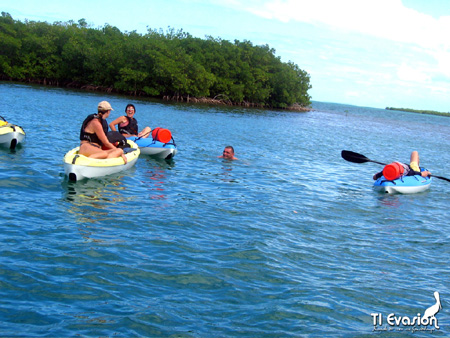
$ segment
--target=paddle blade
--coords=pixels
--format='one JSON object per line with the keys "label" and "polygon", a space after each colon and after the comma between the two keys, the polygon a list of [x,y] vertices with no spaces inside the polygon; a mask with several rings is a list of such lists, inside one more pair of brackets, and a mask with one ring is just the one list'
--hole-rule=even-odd
{"label": "paddle blade", "polygon": [[361,163],[370,162],[372,161],[363,155],[350,151],[346,150],[342,150],[341,154],[342,158],[350,162],[357,163]]}

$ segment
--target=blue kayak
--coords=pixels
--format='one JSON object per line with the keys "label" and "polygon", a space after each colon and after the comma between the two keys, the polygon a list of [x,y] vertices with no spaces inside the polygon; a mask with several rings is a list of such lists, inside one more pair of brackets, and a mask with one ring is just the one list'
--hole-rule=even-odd
{"label": "blue kayak", "polygon": [[146,138],[132,137],[127,138],[131,140],[138,145],[141,154],[148,155],[160,159],[171,159],[176,155],[177,151],[177,147],[172,137],[171,142],[165,143],[155,140],[150,137]]}
{"label": "blue kayak", "polygon": [[[388,180],[383,176],[376,180],[374,184],[374,189],[381,192],[388,193],[397,193],[408,194],[422,192],[428,189],[432,182],[432,177],[423,177],[419,175],[414,175],[412,176],[401,176],[400,178],[393,180]],[[421,168],[421,171],[427,170],[422,168]]]}

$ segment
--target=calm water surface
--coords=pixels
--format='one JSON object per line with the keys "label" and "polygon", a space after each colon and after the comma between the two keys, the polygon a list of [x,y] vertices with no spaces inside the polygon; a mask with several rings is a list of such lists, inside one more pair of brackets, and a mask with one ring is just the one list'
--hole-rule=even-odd
{"label": "calm water surface", "polygon": [[[413,195],[383,195],[373,191],[371,176],[383,168],[375,163],[355,164],[344,161],[340,156],[341,149],[354,150],[376,161],[408,160],[411,149],[419,150],[423,165],[439,176],[450,177],[450,118],[316,102],[314,112],[298,113],[170,104],[43,87],[0,83],[0,114],[27,131],[26,143],[14,152],[4,149],[0,150],[0,200],[2,205],[0,271],[0,336],[17,336],[281,337],[444,336],[450,335],[448,306],[450,271],[448,265],[450,250],[448,212],[450,183],[436,178],[429,192]],[[95,112],[97,103],[105,98],[113,105],[110,121],[123,113],[127,102],[135,103],[140,126],[165,127],[171,130],[180,150],[171,163],[141,157],[134,168],[119,175],[71,183],[65,178],[62,160],[65,152],[77,145],[80,125],[86,115]],[[391,332],[375,332],[371,312],[384,315],[383,330],[389,313],[412,318],[435,303],[433,291],[439,291],[443,308],[437,315],[440,330],[410,333],[407,327],[389,327]],[[228,143],[235,146],[238,161],[228,162],[217,158]]]}

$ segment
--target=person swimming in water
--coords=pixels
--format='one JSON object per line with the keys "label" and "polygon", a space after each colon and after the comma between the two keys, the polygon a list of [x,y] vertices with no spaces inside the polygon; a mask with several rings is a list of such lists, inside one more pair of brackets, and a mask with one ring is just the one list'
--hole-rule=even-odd
{"label": "person swimming in water", "polygon": [[229,160],[235,160],[239,159],[235,157],[235,155],[234,148],[231,146],[226,146],[223,151],[223,155],[218,157],[221,158]]}

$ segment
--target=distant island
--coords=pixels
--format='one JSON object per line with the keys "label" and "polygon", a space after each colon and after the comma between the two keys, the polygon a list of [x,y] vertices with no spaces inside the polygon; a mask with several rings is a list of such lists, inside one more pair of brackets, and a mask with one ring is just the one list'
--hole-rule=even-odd
{"label": "distant island", "polygon": [[407,108],[401,108],[387,107],[384,109],[388,110],[392,110],[408,112],[424,114],[435,115],[446,116],[450,116],[450,112],[441,112],[429,110],[418,110]]}

